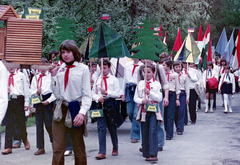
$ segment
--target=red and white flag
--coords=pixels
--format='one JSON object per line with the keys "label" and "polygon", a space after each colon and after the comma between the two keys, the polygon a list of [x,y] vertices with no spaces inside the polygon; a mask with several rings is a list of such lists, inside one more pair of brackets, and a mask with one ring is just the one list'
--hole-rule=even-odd
{"label": "red and white flag", "polygon": [[102,14],[102,20],[109,20],[109,14]]}
{"label": "red and white flag", "polygon": [[167,31],[165,31],[165,36],[163,42],[166,46],[167,44]]}

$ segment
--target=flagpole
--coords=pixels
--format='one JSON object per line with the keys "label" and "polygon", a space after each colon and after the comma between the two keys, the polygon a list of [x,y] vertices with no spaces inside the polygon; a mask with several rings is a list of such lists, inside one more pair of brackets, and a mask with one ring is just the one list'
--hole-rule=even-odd
{"label": "flagpole", "polygon": [[232,52],[229,59],[228,64],[229,66],[233,52],[232,50]]}
{"label": "flagpole", "polygon": [[[38,90],[39,88],[39,86],[36,74],[35,69],[33,69],[34,76],[36,80],[37,88]],[[40,95],[41,100],[43,100],[42,95],[42,93],[38,94]]]}

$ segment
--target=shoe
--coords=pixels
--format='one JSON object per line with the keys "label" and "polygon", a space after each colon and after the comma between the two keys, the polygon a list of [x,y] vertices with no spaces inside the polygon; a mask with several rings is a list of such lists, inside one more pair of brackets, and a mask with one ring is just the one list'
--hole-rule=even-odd
{"label": "shoe", "polygon": [[36,155],[40,155],[45,154],[45,149],[39,149],[33,154]]}
{"label": "shoe", "polygon": [[184,134],[180,131],[176,133],[179,135],[181,135]]}
{"label": "shoe", "polygon": [[12,149],[10,148],[8,148],[3,151],[2,152],[3,155],[11,154],[12,153]]}
{"label": "shoe", "polygon": [[30,144],[28,140],[27,138],[27,140],[24,144],[26,150],[29,150],[30,148]]}
{"label": "shoe", "polygon": [[95,157],[97,160],[106,159],[106,155],[101,153],[100,153],[96,156]]}
{"label": "shoe", "polygon": [[232,109],[229,109],[229,113],[232,113],[233,112]]}
{"label": "shoe", "polygon": [[226,106],[224,105],[223,103],[222,107]]}
{"label": "shoe", "polygon": [[153,156],[146,158],[146,161],[158,161],[158,160],[157,156]]}
{"label": "shoe", "polygon": [[166,140],[172,140],[172,138],[168,137],[166,137]]}
{"label": "shoe", "polygon": [[227,114],[229,112],[226,110],[224,110],[224,113]]}
{"label": "shoe", "polygon": [[142,150],[142,147],[140,147],[139,150],[140,152],[144,152]]}
{"label": "shoe", "polygon": [[205,109],[205,113],[208,113],[208,109]]}
{"label": "shoe", "polygon": [[191,122],[191,124],[195,124],[197,122]]}
{"label": "shoe", "polygon": [[208,112],[213,113],[213,109],[209,109],[211,110]]}
{"label": "shoe", "polygon": [[14,148],[20,148],[20,145],[17,145],[15,144],[11,147]]}
{"label": "shoe", "polygon": [[72,154],[72,150],[66,150],[64,154],[64,156],[68,156]]}
{"label": "shoe", "polygon": [[118,154],[118,150],[114,150],[113,148],[112,155],[113,156],[117,156]]}
{"label": "shoe", "polygon": [[131,139],[131,143],[137,143],[138,141],[138,139]]}
{"label": "shoe", "polygon": [[158,147],[158,151],[163,151],[163,147]]}

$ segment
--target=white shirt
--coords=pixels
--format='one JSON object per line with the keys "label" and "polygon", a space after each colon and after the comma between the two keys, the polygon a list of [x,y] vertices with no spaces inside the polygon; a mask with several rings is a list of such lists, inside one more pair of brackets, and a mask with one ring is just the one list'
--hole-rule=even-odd
{"label": "white shirt", "polygon": [[[51,84],[51,74],[48,72],[46,72],[45,76],[42,77],[42,82],[39,78],[41,74],[39,74],[35,77],[37,77],[37,82],[39,80],[38,84],[39,88],[41,88],[42,95],[46,95],[47,94],[52,93]],[[36,78],[34,77],[33,77],[31,85],[31,95],[36,94],[37,92],[37,87]],[[57,99],[55,97],[53,93],[47,100],[50,104],[52,102]]]}
{"label": "white shirt", "polygon": [[[211,71],[207,70],[204,71],[203,76],[203,81],[206,82],[206,79],[208,79],[214,77],[218,80],[218,75],[215,70],[211,69]],[[204,84],[206,88],[206,83],[205,84],[204,82]]]}
{"label": "white shirt", "polygon": [[190,76],[189,81],[189,89],[194,89],[194,83],[198,81],[197,72],[197,70],[192,68],[188,68],[187,72],[189,75]]}
{"label": "white shirt", "polygon": [[132,73],[134,66],[134,61],[129,61],[131,62],[127,62],[124,69],[124,78],[125,84],[131,83],[136,84],[138,83],[138,74],[140,66],[144,64],[143,63],[139,61],[136,65],[139,65],[137,66],[136,66],[133,75]]}
{"label": "white shirt", "polygon": [[[165,71],[162,65],[160,65],[162,64],[158,65],[158,71],[157,70],[157,64],[155,68],[156,68],[155,75],[156,76],[154,76],[156,80],[160,82],[163,89],[164,90],[169,89],[169,85],[167,79]],[[160,79],[162,80],[159,81],[158,73],[156,72],[159,72],[160,76]]]}
{"label": "white shirt", "polygon": [[90,108],[92,101],[91,91],[90,82],[90,73],[88,68],[85,64],[79,63],[75,61],[73,64],[75,67],[69,69],[69,76],[68,83],[65,91],[64,86],[64,79],[67,68],[65,63],[62,64],[59,69],[56,76],[52,77],[52,88],[54,96],[58,99],[65,100],[68,102],[75,101],[83,102],[79,112],[80,113],[84,115],[86,114],[86,113]]}
{"label": "white shirt", "polygon": [[[107,76],[108,78],[106,79],[107,85],[107,92],[108,94],[104,97],[107,98],[119,98],[120,96],[120,92],[118,79],[117,78],[113,76],[109,73]],[[102,85],[105,90],[105,84],[104,79],[102,82],[102,76],[99,76],[97,80],[94,83],[92,90],[93,99],[97,102],[98,102],[99,98],[102,97],[101,91]]]}
{"label": "white shirt", "polygon": [[8,86],[8,73],[6,68],[3,64],[1,60],[0,62],[0,92],[1,90],[0,99],[0,123],[1,123],[5,115],[7,109],[8,103],[8,90],[7,92]]}
{"label": "white shirt", "polygon": [[[172,70],[168,71],[170,72],[166,72],[166,76],[169,86],[169,91],[176,92],[176,94],[180,94],[181,90],[180,92],[178,77],[178,74]],[[168,75],[169,73],[169,77]]]}
{"label": "white shirt", "polygon": [[[150,85],[150,90],[149,99],[147,100],[152,101],[161,102],[162,100],[162,93],[160,92],[161,90],[161,85],[157,80],[156,82],[153,78],[149,81],[151,82]],[[145,97],[144,89],[146,88],[145,82],[146,81],[142,80],[138,83],[136,90],[135,89],[134,101],[139,104],[142,104],[142,101]]]}
{"label": "white shirt", "polygon": [[[15,70],[13,77],[14,85],[14,86],[10,84],[10,95],[23,95],[25,100],[25,104],[23,105],[28,106],[29,106],[30,91],[28,83],[24,74],[18,70]],[[10,75],[10,72],[8,72],[8,79]]]}
{"label": "white shirt", "polygon": [[179,82],[180,80],[179,85],[180,90],[184,90],[186,93],[186,98],[189,99],[189,85],[188,80],[189,82],[188,77],[184,72],[180,72],[180,74],[178,74],[178,80]]}
{"label": "white shirt", "polygon": [[232,93],[235,93],[235,78],[233,74],[231,73],[229,73],[230,79],[229,81],[229,78],[226,73],[222,73],[224,74],[222,75],[219,83],[218,90],[221,90],[222,85],[225,81],[227,83],[232,83]]}
{"label": "white shirt", "polygon": [[220,67],[218,65],[214,64],[213,65],[213,70],[215,70],[217,74],[218,78],[219,76]]}

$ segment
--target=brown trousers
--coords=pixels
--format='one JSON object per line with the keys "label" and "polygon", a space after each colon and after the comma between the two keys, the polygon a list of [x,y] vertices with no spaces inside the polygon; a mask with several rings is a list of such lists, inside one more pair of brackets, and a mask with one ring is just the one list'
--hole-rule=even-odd
{"label": "brown trousers", "polygon": [[64,153],[66,149],[66,137],[68,132],[70,135],[73,147],[75,160],[75,165],[86,165],[87,163],[86,153],[85,149],[85,145],[83,137],[84,131],[84,126],[83,126],[79,129],[77,128],[73,129],[66,127],[64,123],[67,109],[65,106],[62,106],[63,113],[63,117],[61,121],[59,122],[55,121],[54,120],[52,125],[53,147],[53,154],[52,165],[64,165]]}

